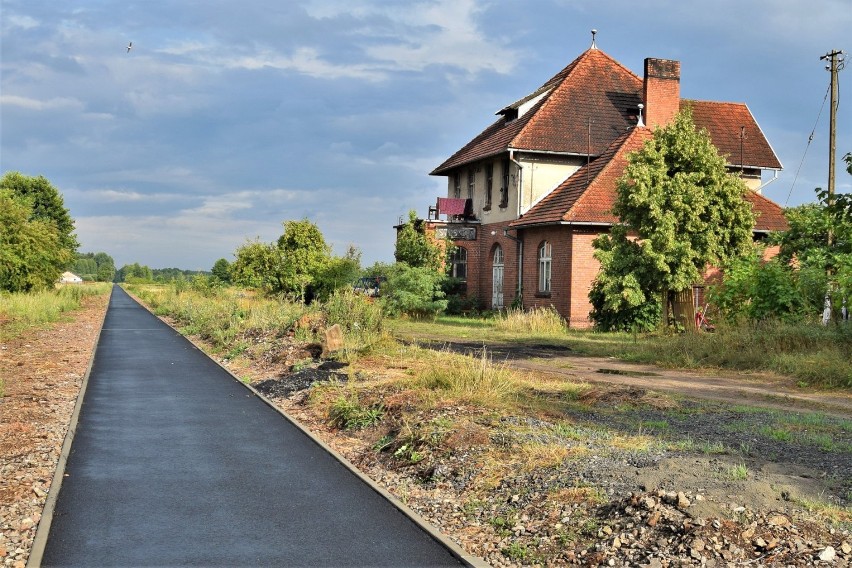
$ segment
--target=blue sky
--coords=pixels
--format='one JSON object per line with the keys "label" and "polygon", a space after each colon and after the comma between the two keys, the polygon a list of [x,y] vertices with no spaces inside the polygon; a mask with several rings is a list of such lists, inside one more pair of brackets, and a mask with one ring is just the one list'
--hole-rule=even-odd
{"label": "blue sky", "polygon": [[[593,1],[565,0],[514,2],[471,0],[393,1],[341,0],[0,0],[0,170],[47,176],[62,192],[76,224],[82,251],[108,251],[119,266],[136,261],[154,267],[209,269],[218,258],[233,259],[233,251],[249,238],[277,239],[283,220],[308,218],[316,223],[339,255],[352,243],[363,251],[363,264],[393,260],[393,225],[412,208],[422,215],[445,189],[445,180],[427,173],[494,120],[495,111],[531,92],[590,46],[590,29],[598,29],[597,46],[641,76],[645,56],[681,60],[681,95],[686,98],[746,102],[786,168],[764,193],[782,205],[814,201],[813,187],[827,185],[828,102],[794,186],[794,180],[830,80],[819,57],[834,48],[852,51],[852,0]],[[841,94],[837,139],[838,158],[852,149],[852,69],[840,72]],[[852,179],[839,166],[837,191],[852,192]]]}

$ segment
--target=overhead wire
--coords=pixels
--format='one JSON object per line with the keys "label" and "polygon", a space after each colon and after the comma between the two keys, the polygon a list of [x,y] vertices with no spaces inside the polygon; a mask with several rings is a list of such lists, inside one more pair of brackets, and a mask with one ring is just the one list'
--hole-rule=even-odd
{"label": "overhead wire", "polygon": [[829,82],[822,104],[812,130],[808,138],[808,142],[804,151],[802,158],[798,167],[788,195],[784,205],[786,207],[791,196],[809,148],[813,140],[815,133],[817,127],[827,99],[830,91],[831,86]]}

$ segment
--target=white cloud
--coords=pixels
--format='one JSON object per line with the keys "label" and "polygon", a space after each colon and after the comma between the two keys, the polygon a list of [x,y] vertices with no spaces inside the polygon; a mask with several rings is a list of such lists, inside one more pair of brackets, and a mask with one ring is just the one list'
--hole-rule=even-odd
{"label": "white cloud", "polygon": [[9,106],[15,106],[29,110],[41,111],[59,109],[74,109],[81,110],[84,106],[79,100],[72,98],[60,97],[44,100],[14,95],[0,95],[0,105]]}
{"label": "white cloud", "polygon": [[29,16],[23,16],[15,14],[11,14],[3,18],[4,22],[3,29],[20,28],[27,30],[40,26],[40,22]]}
{"label": "white cloud", "polygon": [[104,202],[112,203],[133,202],[162,203],[174,201],[180,198],[178,194],[156,193],[145,193],[129,190],[101,189],[79,192],[84,194],[89,198]]}
{"label": "white cloud", "polygon": [[386,73],[372,65],[366,64],[344,65],[333,64],[321,58],[317,49],[309,47],[301,47],[289,56],[278,55],[271,51],[264,50],[252,55],[230,58],[222,58],[221,63],[230,68],[238,68],[252,70],[270,68],[293,71],[316,78],[327,79],[335,79],[346,78],[376,81],[386,79]]}
{"label": "white cloud", "polygon": [[392,16],[411,27],[414,33],[400,38],[394,43],[385,43],[368,48],[367,53],[377,59],[391,62],[396,69],[411,71],[421,71],[430,65],[445,65],[459,68],[471,74],[486,71],[509,74],[517,64],[518,53],[506,47],[505,43],[490,39],[477,27],[476,18],[482,9],[475,0],[441,0],[437,2],[422,2],[391,12]]}
{"label": "white cloud", "polygon": [[[259,45],[252,50],[241,54],[224,53],[215,43],[195,41],[179,42],[158,51],[164,54],[190,57],[210,67],[248,70],[275,69],[294,72],[321,79],[353,79],[374,82],[388,79],[392,73],[418,71],[434,65],[452,67],[471,74],[487,71],[508,74],[516,67],[519,56],[517,52],[506,47],[506,42],[487,37],[475,22],[482,9],[476,0],[440,0],[419,2],[394,8],[385,5],[331,2],[314,2],[307,7],[308,12],[314,19],[356,18],[363,24],[348,31],[356,44],[350,46],[349,56],[363,51],[367,59],[356,63],[335,63],[315,45],[304,45],[288,53],[283,53],[269,46]],[[376,38],[372,19],[389,19],[392,25],[382,27],[382,40],[361,46],[357,42]]]}

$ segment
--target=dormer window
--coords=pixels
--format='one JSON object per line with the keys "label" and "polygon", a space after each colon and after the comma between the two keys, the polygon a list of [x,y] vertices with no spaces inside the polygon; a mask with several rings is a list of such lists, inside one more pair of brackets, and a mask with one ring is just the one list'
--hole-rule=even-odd
{"label": "dormer window", "polygon": [[509,108],[504,111],[505,120],[507,123],[517,119],[519,114],[517,108]]}

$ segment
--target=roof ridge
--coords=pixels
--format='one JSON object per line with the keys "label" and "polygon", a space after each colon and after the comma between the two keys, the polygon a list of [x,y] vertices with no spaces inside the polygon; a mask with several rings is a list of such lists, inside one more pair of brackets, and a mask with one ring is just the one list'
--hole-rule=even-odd
{"label": "roof ridge", "polygon": [[[534,92],[544,91],[550,85],[549,89],[535,106],[527,112],[530,116],[526,123],[515,134],[509,142],[510,146],[514,146],[516,141],[525,135],[528,128],[532,128],[536,120],[536,115],[546,107],[556,93],[562,90],[565,86],[569,79],[580,66],[588,61],[593,68],[597,67],[590,60],[594,57],[603,57],[611,63],[615,65],[641,82],[641,78],[605,52],[596,48],[589,48]],[[556,79],[562,75],[561,79]]]}
{"label": "roof ridge", "polygon": [[614,140],[604,153],[595,161],[605,161],[598,171],[589,181],[586,187],[569,208],[565,212],[562,216],[563,220],[567,217],[570,211],[579,205],[588,192],[588,189],[592,187],[599,178],[607,172],[609,168],[614,167],[615,158],[618,157],[623,147],[635,136],[643,136],[642,144],[652,136],[652,132],[650,128],[646,127],[634,127]]}
{"label": "roof ridge", "polygon": [[699,99],[685,98],[681,98],[681,102],[688,103],[693,103],[693,102],[705,104],[735,105],[748,106],[746,102],[734,101],[720,101]]}

